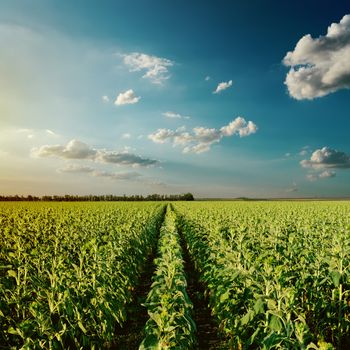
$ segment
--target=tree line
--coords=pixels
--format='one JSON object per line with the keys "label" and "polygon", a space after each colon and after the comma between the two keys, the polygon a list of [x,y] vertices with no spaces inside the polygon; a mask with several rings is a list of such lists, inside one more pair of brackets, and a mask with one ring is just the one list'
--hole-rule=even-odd
{"label": "tree line", "polygon": [[54,201],[63,202],[86,201],[194,201],[194,196],[190,193],[186,193],[184,194],[173,194],[169,195],[157,194],[151,194],[146,196],[140,195],[133,195],[129,196],[125,195],[121,196],[113,195],[86,195],[82,196],[74,195],[54,195],[34,196],[30,195],[26,196],[21,196],[17,195],[11,196],[4,196],[0,195],[0,201]]}

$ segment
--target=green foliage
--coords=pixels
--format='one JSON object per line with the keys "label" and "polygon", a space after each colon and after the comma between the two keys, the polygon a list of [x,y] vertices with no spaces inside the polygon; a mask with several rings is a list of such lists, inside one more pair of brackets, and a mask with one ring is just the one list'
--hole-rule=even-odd
{"label": "green foliage", "polygon": [[122,325],[126,318],[125,305],[131,301],[132,293],[144,264],[155,242],[165,206],[153,203],[132,204],[96,204],[92,203],[74,204],[44,204],[40,203],[20,204],[1,204],[0,220],[0,345],[22,349],[59,349],[98,348],[105,347],[113,340],[116,324]]}
{"label": "green foliage", "polygon": [[160,231],[160,238],[158,244],[158,257],[155,262],[157,267],[153,280],[152,288],[148,295],[145,306],[147,307],[150,318],[146,324],[145,329],[146,336],[140,346],[139,350],[146,350],[157,349],[161,350],[172,349],[191,349],[195,344],[195,338],[194,333],[196,329],[190,314],[192,308],[192,304],[187,294],[186,289],[187,285],[183,266],[182,251],[180,244],[180,239],[175,224],[175,215],[169,206],[164,221]]}
{"label": "green foliage", "polygon": [[235,349],[246,349],[250,348],[273,349],[277,348],[300,349],[312,348],[319,349],[345,348],[349,346],[350,322],[350,205],[346,202],[310,202],[306,203],[270,202],[239,203],[219,202],[201,203],[174,203],[179,219],[179,225],[185,236],[189,251],[193,258],[202,281],[206,285],[212,311],[219,321],[221,330],[229,339],[229,346]]}

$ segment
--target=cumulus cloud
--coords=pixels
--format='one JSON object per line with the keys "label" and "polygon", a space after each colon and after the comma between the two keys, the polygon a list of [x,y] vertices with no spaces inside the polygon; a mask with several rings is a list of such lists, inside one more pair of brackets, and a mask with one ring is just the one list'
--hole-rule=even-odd
{"label": "cumulus cloud", "polygon": [[237,117],[236,119],[219,129],[214,128],[196,127],[192,129],[192,132],[188,132],[184,126],[175,130],[165,129],[159,129],[155,132],[147,136],[149,139],[156,143],[163,144],[169,141],[175,146],[180,146],[184,153],[201,153],[209,151],[212,145],[220,142],[223,137],[227,137],[235,135],[239,135],[241,138],[256,133],[258,127],[251,121],[247,121],[241,117]]}
{"label": "cumulus cloud", "polygon": [[130,89],[120,94],[119,94],[116,99],[114,103],[116,105],[134,104],[138,102],[140,99],[140,97],[137,97],[132,89]]}
{"label": "cumulus cloud", "polygon": [[227,81],[229,82],[223,82],[219,83],[215,91],[212,92],[215,94],[217,94],[224,90],[225,90],[232,86],[233,83],[232,80]]}
{"label": "cumulus cloud", "polygon": [[173,119],[190,119],[190,116],[185,116],[178,113],[173,112],[169,111],[162,113],[162,115],[168,118]]}
{"label": "cumulus cloud", "polygon": [[124,64],[128,66],[131,71],[145,71],[143,78],[151,79],[149,80],[155,84],[161,84],[170,77],[169,73],[168,68],[174,65],[172,61],[168,59],[142,53],[135,52],[128,54],[122,56]]}
{"label": "cumulus cloud", "polygon": [[131,138],[131,134],[129,133],[125,133],[123,134],[122,135],[122,139],[130,139]]}
{"label": "cumulus cloud", "polygon": [[296,45],[293,51],[288,52],[282,62],[287,66],[291,67],[286,77],[285,82],[290,95],[294,98],[299,100],[306,99],[313,99],[317,97],[321,97],[341,89],[350,89],[350,15],[345,15],[339,23],[334,23],[329,26],[326,35],[313,39],[310,34],[303,36]]}
{"label": "cumulus cloud", "polygon": [[350,156],[344,152],[335,150],[328,147],[323,147],[322,149],[318,149],[314,151],[309,159],[305,159],[300,162],[301,166],[305,168],[320,169],[332,168],[337,169],[341,169],[350,168]]}
{"label": "cumulus cloud", "polygon": [[130,153],[126,150],[121,152],[113,151],[108,151],[101,149],[96,149],[92,148],[85,143],[75,139],[73,139],[65,145],[45,145],[32,150],[32,155],[38,157],[55,157],[63,159],[77,159],[81,160],[85,159],[101,163],[108,163],[127,166],[151,166],[156,165],[160,162],[156,160],[142,157],[136,154]]}
{"label": "cumulus cloud", "polygon": [[326,170],[318,174],[307,174],[306,176],[309,181],[316,181],[322,179],[331,178],[336,176],[336,173],[334,171]]}
{"label": "cumulus cloud", "polygon": [[108,103],[110,101],[108,96],[106,95],[105,95],[101,97],[102,101],[106,103]]}
{"label": "cumulus cloud", "polygon": [[205,81],[209,81],[211,79],[210,76],[206,76],[205,79]]}

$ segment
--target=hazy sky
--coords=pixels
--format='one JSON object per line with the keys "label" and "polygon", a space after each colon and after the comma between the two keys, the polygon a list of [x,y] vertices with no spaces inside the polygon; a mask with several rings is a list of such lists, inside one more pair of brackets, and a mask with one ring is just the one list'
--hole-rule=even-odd
{"label": "hazy sky", "polygon": [[70,1],[36,0],[29,1],[1,0],[0,9],[0,194],[134,194],[191,192],[200,197],[350,196],[350,6],[348,1],[205,1],[130,0],[102,1],[78,0]]}

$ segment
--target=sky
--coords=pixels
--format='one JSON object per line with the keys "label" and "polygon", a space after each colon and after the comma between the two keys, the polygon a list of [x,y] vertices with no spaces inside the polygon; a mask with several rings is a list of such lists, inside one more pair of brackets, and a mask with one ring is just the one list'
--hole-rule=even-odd
{"label": "sky", "polygon": [[252,1],[117,0],[113,1],[1,0],[0,9],[0,195],[109,194],[191,193],[199,197],[350,197],[350,6],[348,1]]}

